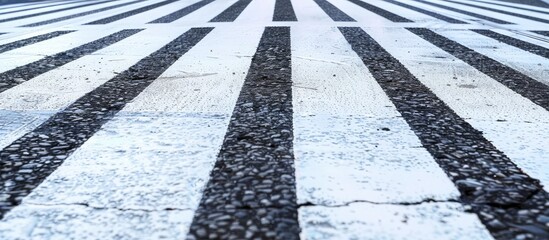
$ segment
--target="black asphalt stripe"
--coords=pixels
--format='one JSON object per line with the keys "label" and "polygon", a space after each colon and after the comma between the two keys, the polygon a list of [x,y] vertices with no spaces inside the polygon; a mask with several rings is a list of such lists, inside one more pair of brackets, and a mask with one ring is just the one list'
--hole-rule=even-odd
{"label": "black asphalt stripe", "polygon": [[424,4],[425,4],[429,5],[448,10],[470,16],[500,24],[515,24],[513,23],[494,18],[475,13],[455,8],[439,4],[426,1],[422,0],[413,0]]}
{"label": "black asphalt stripe", "polygon": [[537,234],[542,237],[549,236],[543,226],[544,219],[539,218],[549,211],[549,207],[546,203],[549,199],[549,194],[544,191],[538,180],[532,178],[524,173],[505,155],[483,137],[482,132],[475,129],[457,114],[408,71],[400,62],[384,49],[362,29],[354,27],[339,27],[340,30],[371,73],[426,149],[454,183],[461,193],[460,202],[471,207],[496,239],[516,239],[521,234]]}
{"label": "black asphalt stripe", "polygon": [[5,91],[37,76],[64,65],[77,59],[106,47],[122,40],[142,30],[131,29],[121,31],[80,46],[39,60],[2,73],[0,73],[0,92]]}
{"label": "black asphalt stripe", "polygon": [[409,5],[398,1],[392,0],[383,0],[385,1],[399,6],[413,10],[438,19],[445,21],[449,23],[458,24],[468,24],[468,23],[457,19],[445,16],[441,14],[426,10],[425,9]]}
{"label": "black asphalt stripe", "polygon": [[213,28],[192,28],[162,48],[141,60],[131,67],[80,98],[65,109],[57,113],[35,129],[15,141],[0,151],[1,181],[0,218],[4,216],[9,210],[20,204],[22,198],[27,195],[58,167],[62,164],[64,160],[85,142],[129,102],[139,94],[178,59],[210,32]]}
{"label": "black asphalt stripe", "polygon": [[545,14],[549,14],[549,11],[543,11],[532,9],[519,7],[517,6],[511,6],[497,3],[484,1],[476,0],[472,1],[475,2],[480,2],[489,4],[494,5],[502,6],[517,9],[524,10],[534,12]]}
{"label": "black asphalt stripe", "polygon": [[15,49],[46,40],[59,36],[70,33],[75,31],[57,31],[45,34],[36,36],[29,38],[20,40],[2,45],[0,45],[0,53],[1,53]]}
{"label": "black asphalt stripe", "polygon": [[180,0],[167,0],[165,1],[164,1],[146,6],[126,12],[115,15],[88,23],[86,24],[88,25],[101,24],[106,24],[114,22],[131,16],[151,10],[160,7]]}
{"label": "black asphalt stripe", "polygon": [[20,16],[4,19],[0,19],[0,23],[18,20],[28,18],[44,15],[54,13],[70,10],[85,7],[111,2],[117,0],[106,0],[108,1],[95,2],[76,6],[65,8],[59,9],[43,12],[32,14]]}
{"label": "black asphalt stripe", "polygon": [[221,13],[209,21],[212,22],[233,22],[242,12],[251,2],[251,0],[239,0],[232,5]]}
{"label": "black asphalt stripe", "polygon": [[475,32],[494,39],[504,43],[521,49],[529,52],[549,59],[549,49],[527,42],[514,38],[505,35],[489,30],[483,30],[480,29],[476,30],[470,30]]}
{"label": "black asphalt stripe", "polygon": [[527,76],[501,63],[496,61],[458,43],[436,33],[428,29],[420,28],[408,28],[408,30],[421,37],[436,46],[447,52],[497,81],[501,83],[522,96],[528,99],[547,110],[549,110],[549,86]]}
{"label": "black asphalt stripe", "polygon": [[332,4],[326,0],[314,0],[319,6],[333,21],[342,22],[355,22],[356,20],[349,16],[345,13]]}
{"label": "black asphalt stripe", "polygon": [[98,9],[85,12],[57,18],[29,24],[21,26],[22,27],[33,27],[50,24],[53,23],[62,21],[74,18],[80,17],[97,13],[109,10],[115,9],[121,7],[126,6],[144,1],[142,0],[137,0],[135,1],[129,2],[111,6]]}
{"label": "black asphalt stripe", "polygon": [[35,7],[26,9],[14,10],[6,12],[4,12],[0,13],[0,15],[8,14],[13,13],[28,11],[33,10],[45,8],[57,6],[71,4],[83,2],[86,2],[84,1],[74,1],[70,2],[62,2],[64,3],[50,5],[44,6]]}
{"label": "black asphalt stripe", "polygon": [[296,16],[292,5],[291,0],[276,0],[273,18],[273,21],[297,21],[297,17]]}
{"label": "black asphalt stripe", "polygon": [[549,37],[549,31],[532,31],[532,32],[545,36]]}
{"label": "black asphalt stripe", "polygon": [[546,23],[549,23],[549,19],[544,19],[526,15],[516,13],[497,9],[471,4],[460,2],[449,0],[444,0],[444,1],[458,4],[472,7],[490,11],[504,14],[522,18],[534,21]]}
{"label": "black asphalt stripe", "polygon": [[197,10],[210,3],[214,1],[215,0],[203,0],[183,8],[177,11],[163,17],[162,17],[148,23],[170,23],[183,17]]}
{"label": "black asphalt stripe", "polygon": [[351,2],[378,15],[379,15],[391,21],[396,22],[413,22],[413,21],[395,14],[373,5],[364,2],[360,0],[348,0]]}
{"label": "black asphalt stripe", "polygon": [[295,179],[293,144],[291,58],[290,27],[266,27],[246,77],[234,110],[220,151],[190,228],[188,239],[299,239],[299,232]]}

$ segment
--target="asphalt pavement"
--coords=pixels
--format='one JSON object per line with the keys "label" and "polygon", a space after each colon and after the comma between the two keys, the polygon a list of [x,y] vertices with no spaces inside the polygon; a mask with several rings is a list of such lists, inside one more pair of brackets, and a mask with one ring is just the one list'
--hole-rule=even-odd
{"label": "asphalt pavement", "polygon": [[435,239],[549,239],[549,27],[549,4],[532,0],[70,0],[0,2],[0,239]]}

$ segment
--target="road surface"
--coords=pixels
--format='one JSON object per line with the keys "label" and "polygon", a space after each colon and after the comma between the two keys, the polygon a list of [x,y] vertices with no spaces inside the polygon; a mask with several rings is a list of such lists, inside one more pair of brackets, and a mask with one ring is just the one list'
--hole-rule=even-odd
{"label": "road surface", "polygon": [[0,6],[0,239],[443,239],[549,239],[549,8],[493,0],[103,0],[37,1]]}

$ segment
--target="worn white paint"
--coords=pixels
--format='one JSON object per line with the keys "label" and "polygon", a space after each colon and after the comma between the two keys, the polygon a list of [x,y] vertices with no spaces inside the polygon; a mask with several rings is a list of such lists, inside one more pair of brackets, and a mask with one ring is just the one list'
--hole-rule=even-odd
{"label": "worn white paint", "polygon": [[[70,157],[31,194],[0,223],[0,235],[12,239],[38,230],[45,237],[66,236],[76,239],[88,232],[77,228],[99,231],[97,236],[131,236],[141,239],[146,231],[167,236],[184,236],[191,222],[194,210],[197,206],[222,143],[233,108],[263,29],[255,27],[247,28],[235,27],[215,30],[173,65],[147,89],[119,113]],[[9,228],[14,224],[26,225],[27,231]],[[224,38],[225,44],[215,44],[220,38]],[[106,224],[115,221],[122,224]],[[83,203],[91,207],[82,208]],[[63,219],[63,221],[52,221],[52,219]],[[57,224],[66,228],[57,228]]]}
{"label": "worn white paint", "polygon": [[[490,141],[500,150],[509,156],[511,160],[531,176],[541,180],[543,185],[549,186],[549,172],[539,169],[549,169],[549,162],[544,159],[549,153],[546,147],[549,143],[545,129],[549,129],[549,112],[458,59],[431,44],[407,30],[396,29],[367,29],[371,36],[403,64],[413,74],[461,117],[465,119],[474,127],[484,133],[486,138]],[[387,41],[387,39],[404,39],[400,41]],[[507,121],[509,123],[501,123],[497,121]],[[519,139],[521,144],[517,146]]]}

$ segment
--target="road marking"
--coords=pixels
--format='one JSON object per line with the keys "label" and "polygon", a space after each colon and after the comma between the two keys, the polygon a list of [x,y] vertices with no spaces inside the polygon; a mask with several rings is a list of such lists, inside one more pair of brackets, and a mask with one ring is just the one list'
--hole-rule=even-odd
{"label": "road marking", "polygon": [[455,8],[449,6],[436,3],[423,0],[414,0],[414,1],[429,5],[434,6],[438,8],[444,9],[459,13],[466,15],[472,16],[477,18],[482,19],[496,23],[501,24],[515,24],[513,23],[494,18],[487,16],[464,10]]}
{"label": "road marking", "polygon": [[215,0],[202,0],[200,1],[185,7],[177,11],[157,19],[150,22],[148,23],[169,23],[179,19],[197,10],[214,1]]}
{"label": "road marking", "polygon": [[50,174],[71,154],[85,142],[130,101],[132,100],[180,57],[197,43],[213,29],[211,28],[193,28],[157,51],[141,60],[127,70],[93,90],[50,118],[38,127],[15,141],[0,152],[0,160],[3,166],[1,178],[3,199],[0,200],[0,212],[3,217],[11,209],[20,204],[22,198],[27,195]]}
{"label": "road marking", "polygon": [[[516,229],[510,230],[498,228],[491,221],[496,220],[505,224],[518,225],[525,224],[525,219],[535,219],[549,207],[545,205],[548,195],[538,181],[525,174],[502,153],[497,149],[477,130],[459,116],[407,70],[400,62],[379,45],[376,41],[360,28],[340,27],[341,31],[354,50],[359,56],[412,129],[420,139],[422,143],[461,192],[460,202],[471,204],[473,210],[495,238],[508,237],[520,232],[530,234],[528,229]],[[518,205],[523,209],[530,209],[528,216],[509,211],[508,209]],[[424,30],[412,29],[417,34],[422,34]]]}
{"label": "road marking", "polygon": [[20,27],[33,27],[45,25],[62,21],[75,18],[89,15],[106,11],[114,9],[121,7],[127,6],[132,4],[144,2],[141,0],[135,0],[137,1],[133,1],[115,5],[93,10],[80,13],[73,14],[71,15],[42,21],[23,25]]}
{"label": "road marking", "polygon": [[135,9],[122,13],[118,14],[105,18],[87,23],[87,25],[104,24],[106,24],[114,22],[131,16],[151,10],[172,3],[179,1],[180,0],[168,0],[164,1],[149,5],[139,8]]}
{"label": "road marking", "polygon": [[[490,77],[506,86],[512,90],[549,111],[549,86],[525,75],[514,69],[469,48],[446,37],[427,29],[421,28],[407,28],[412,32],[438,47],[449,53]],[[445,33],[446,36],[457,36],[457,33],[451,34]],[[460,38],[461,42],[466,39]],[[539,57],[533,55],[529,57]],[[469,38],[472,35],[468,34]]]}
{"label": "road marking", "polygon": [[318,5],[333,21],[344,22],[354,22],[357,20],[355,20],[342,11],[332,4],[326,0],[314,0]]}
{"label": "road marking", "polygon": [[373,5],[367,3],[360,0],[349,0],[349,2],[351,2],[365,9],[385,18],[393,22],[413,22],[413,21],[393,13]]}
{"label": "road marking", "polygon": [[2,53],[15,49],[26,46],[32,44],[50,39],[69,33],[73,32],[75,31],[55,31],[45,34],[39,35],[32,37],[15,41],[13,42],[0,45],[0,53]]}
{"label": "road marking", "polygon": [[106,0],[108,1],[103,1],[90,3],[66,8],[59,9],[43,12],[39,12],[37,13],[20,16],[2,19],[0,19],[0,23],[9,22],[17,20],[39,16],[64,11],[80,8],[90,6],[106,3],[114,1],[115,0]]}
{"label": "road marking", "polygon": [[69,50],[56,54],[52,56],[48,56],[42,59],[14,69],[4,72],[0,74],[0,93],[42,74],[64,65],[79,58],[92,53],[126,38],[140,31],[131,29],[133,30],[125,30],[118,32]]}
{"label": "road marking", "polygon": [[434,12],[421,8],[414,6],[409,5],[402,2],[397,1],[393,0],[384,0],[384,1],[397,5],[401,7],[407,8],[427,15],[447,22],[449,23],[460,24],[467,24],[469,23],[453,18]]}
{"label": "road marking", "polygon": [[242,12],[250,3],[253,0],[239,0],[236,2],[217,16],[210,20],[210,22],[233,22]]}
{"label": "road marking", "polygon": [[[522,18],[539,22],[545,23],[549,23],[549,20],[529,15],[525,15],[523,14],[517,13],[518,10],[514,9],[513,12],[506,11],[491,7],[487,7],[458,1],[446,0],[442,0],[444,1],[454,3],[471,7],[490,11],[491,12],[501,13],[504,14]],[[535,15],[537,15],[534,13],[529,13]]]}
{"label": "road marking", "polygon": [[292,130],[291,51],[289,27],[267,27],[261,39],[238,99],[222,146],[190,228],[189,238],[228,238],[232,236],[236,238],[267,238],[294,239],[298,237],[299,227],[297,220],[297,206],[295,192],[295,180],[293,164]]}

